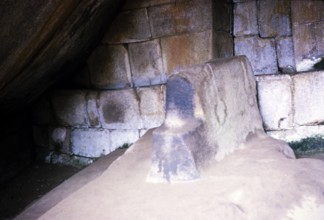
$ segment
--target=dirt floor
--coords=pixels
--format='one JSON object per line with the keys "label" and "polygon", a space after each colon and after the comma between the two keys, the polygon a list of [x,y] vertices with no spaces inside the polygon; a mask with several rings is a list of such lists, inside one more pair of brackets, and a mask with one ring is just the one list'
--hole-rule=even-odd
{"label": "dirt floor", "polygon": [[82,169],[69,166],[55,165],[51,164],[47,164],[40,162],[36,162],[28,167],[17,176],[0,188],[0,219],[11,219],[18,214],[27,206],[44,195],[58,185]]}

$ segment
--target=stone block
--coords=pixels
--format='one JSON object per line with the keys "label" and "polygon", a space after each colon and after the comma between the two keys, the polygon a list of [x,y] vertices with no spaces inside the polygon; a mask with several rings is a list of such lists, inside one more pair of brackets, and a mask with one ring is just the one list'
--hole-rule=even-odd
{"label": "stone block", "polygon": [[294,56],[294,48],[293,41],[291,37],[287,37],[283,38],[280,38],[276,39],[276,47],[278,60],[278,64],[281,71],[281,72],[286,73],[292,73],[296,72],[296,68]]}
{"label": "stone block", "polygon": [[98,102],[99,98],[99,93],[95,91],[90,91],[87,93],[86,100],[86,110],[89,121],[90,128],[91,127],[101,127],[99,114],[98,110],[99,106]]}
{"label": "stone block", "polygon": [[298,1],[292,0],[291,4],[292,24],[307,24],[321,20],[323,20],[324,16],[323,14],[324,8],[324,3],[323,1],[313,0],[304,0]]}
{"label": "stone block", "polygon": [[166,36],[184,34],[182,33],[197,32],[205,31],[211,29],[212,29],[212,4],[210,0],[194,0],[192,1],[181,1],[174,4],[167,4],[159,6],[150,7],[148,11],[149,12],[150,24],[152,32],[152,36],[155,38]]}
{"label": "stone block", "polygon": [[273,39],[262,39],[256,36],[251,37],[239,37],[235,38],[235,55],[246,55],[251,63],[253,71],[256,75],[263,74],[269,74],[278,72],[277,64],[277,60],[275,47],[275,43]]}
{"label": "stone block", "polygon": [[260,36],[264,38],[268,37],[285,36],[291,36],[290,11],[290,1],[274,0],[264,0],[257,2],[259,3],[258,12],[258,20]]}
{"label": "stone block", "polygon": [[293,112],[292,105],[292,81],[290,75],[268,75],[264,76],[257,76],[258,98],[260,110],[264,125],[265,130],[277,130],[288,129],[292,127],[292,120]]}
{"label": "stone block", "polygon": [[100,89],[117,89],[129,87],[131,84],[131,77],[128,53],[126,49],[123,45],[113,45],[109,46],[101,46],[97,47],[91,55],[87,62],[89,67],[91,79],[92,87]]}
{"label": "stone block", "polygon": [[164,70],[169,74],[173,71],[181,68],[190,66],[196,64],[203,63],[213,58],[214,47],[213,40],[213,31],[209,30],[204,32],[189,34],[174,36],[161,39],[162,55],[163,56]]}
{"label": "stone block", "polygon": [[159,40],[155,40],[142,43],[129,44],[129,52],[131,69],[133,85],[137,87],[142,86],[161,84],[166,82],[166,75],[163,69],[162,55]]}
{"label": "stone block", "polygon": [[71,148],[70,144],[71,136],[71,129],[66,127],[49,127],[48,130],[49,130],[50,144],[49,148],[54,150],[54,151],[66,154],[71,154]]}
{"label": "stone block", "polygon": [[143,9],[127,11],[119,13],[110,26],[109,30],[108,30],[106,35],[103,40],[103,44],[116,44],[125,43],[138,42],[147,40],[151,38],[151,34],[148,17],[147,10],[148,9],[144,8]]}
{"label": "stone block", "polygon": [[234,36],[253,35],[257,35],[258,33],[257,18],[257,6],[256,1],[249,1],[245,2],[239,3],[234,4]]}
{"label": "stone block", "polygon": [[165,86],[154,86],[156,87],[143,88],[137,89],[137,94],[139,98],[139,103],[140,111],[143,122],[143,127],[147,129],[160,126],[163,123],[165,114],[164,105],[165,107]]}
{"label": "stone block", "polygon": [[241,57],[213,60],[205,64],[197,65],[180,71],[169,77],[166,90],[166,118],[163,124],[158,128],[153,131],[153,146],[151,170],[147,180],[154,182],[161,182],[168,181],[172,182],[192,180],[199,178],[199,169],[207,164],[212,159],[220,160],[232,152],[245,142],[248,137],[257,132],[263,132],[262,121],[257,105],[255,81],[251,67],[246,57],[240,56]]}
{"label": "stone block", "polygon": [[230,3],[226,0],[220,0],[216,1],[212,1],[213,11],[213,27],[215,31],[223,31],[229,33],[231,33],[232,29],[232,19],[233,8],[231,3]]}
{"label": "stone block", "polygon": [[52,95],[52,101],[55,114],[57,118],[58,123],[61,125],[79,127],[86,127],[89,125],[87,116],[86,111],[86,98],[85,100],[86,93],[85,91],[77,90],[55,90]]}
{"label": "stone block", "polygon": [[322,125],[324,122],[324,115],[323,111],[324,107],[324,70],[319,72],[304,73],[293,76],[294,88],[294,106],[295,108],[294,121],[296,125]]}
{"label": "stone block", "polygon": [[103,128],[112,129],[140,129],[143,127],[139,107],[139,99],[137,95],[133,89],[127,89],[125,90],[103,91],[100,94],[99,108],[100,122]]}
{"label": "stone block", "polygon": [[233,56],[234,52],[233,45],[233,38],[231,34],[226,32],[220,31],[216,31],[213,33],[214,43],[214,50],[213,57],[218,58],[224,58]]}
{"label": "stone block", "polygon": [[135,9],[148,7],[165,4],[170,3],[174,3],[177,1],[175,0],[127,0],[124,4],[122,9],[125,10],[130,10]]}
{"label": "stone block", "polygon": [[87,128],[89,129],[74,129],[71,134],[71,139],[72,153],[78,156],[81,156],[94,158],[102,156],[107,154],[111,152],[110,141],[110,135],[109,130],[103,129],[93,129]]}
{"label": "stone block", "polygon": [[111,151],[121,147],[128,147],[134,143],[139,139],[139,130],[114,130],[110,132],[111,146]]}
{"label": "stone block", "polygon": [[293,28],[294,36],[293,34],[293,39],[295,52],[295,56],[296,68],[298,72],[311,70],[316,62],[316,61],[317,60],[313,59],[313,55],[312,52],[314,51],[316,47],[313,36],[312,32],[313,30],[311,25],[307,24],[303,25],[294,25]]}
{"label": "stone block", "polygon": [[267,132],[267,134],[274,138],[288,142],[299,141],[308,137],[310,137],[323,136],[324,132],[324,127],[323,125],[321,126],[297,126],[291,129],[285,130],[273,131]]}

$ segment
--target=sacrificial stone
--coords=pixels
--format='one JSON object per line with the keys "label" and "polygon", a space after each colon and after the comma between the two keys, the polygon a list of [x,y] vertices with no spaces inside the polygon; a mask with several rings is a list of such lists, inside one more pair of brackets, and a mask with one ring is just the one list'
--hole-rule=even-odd
{"label": "sacrificial stone", "polygon": [[262,120],[259,111],[256,98],[256,84],[250,63],[245,56],[238,56],[238,57],[222,59],[212,60],[204,64],[196,65],[186,69],[183,69],[171,75],[168,79],[166,87],[166,115],[164,123],[153,131],[153,138],[152,160],[151,169],[147,178],[147,182],[179,182],[196,180],[200,178],[200,169],[206,166],[213,160],[221,160],[228,154],[232,152],[245,142],[248,136],[258,132],[263,132]]}

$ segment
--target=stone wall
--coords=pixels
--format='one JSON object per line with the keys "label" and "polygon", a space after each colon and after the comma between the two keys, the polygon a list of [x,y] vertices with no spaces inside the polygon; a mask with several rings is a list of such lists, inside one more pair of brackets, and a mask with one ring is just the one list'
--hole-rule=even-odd
{"label": "stone wall", "polygon": [[77,90],[57,90],[43,97],[35,106],[35,115],[34,138],[39,152],[44,152],[43,157],[49,154],[48,160],[53,162],[76,161],[91,162],[91,158],[95,158],[108,153],[119,147],[135,142],[147,129],[159,126],[164,120],[165,83],[169,75],[181,68],[203,63],[214,58],[236,55],[246,55],[250,60],[254,73],[257,77],[259,105],[265,128],[271,135],[283,139],[300,138],[323,133],[322,126],[324,119],[321,113],[324,92],[321,88],[322,72],[301,73],[294,76],[296,72],[312,70],[321,65],[321,59],[324,55],[323,35],[323,1],[311,0],[290,1],[276,0],[224,0],[218,1],[204,0],[127,0],[108,30],[100,45],[92,52],[83,69],[74,79]]}
{"label": "stone wall", "polygon": [[205,0],[176,1],[172,0],[127,0],[106,33],[101,43],[91,54],[83,70],[76,76],[75,81],[80,89],[76,90],[56,90],[38,102],[35,106],[35,114],[34,139],[39,152],[51,162],[70,163],[74,161],[88,163],[94,158],[107,154],[115,149],[135,142],[147,129],[159,126],[164,120],[165,83],[168,76],[178,69],[196,64],[204,63],[213,58],[233,56],[233,41],[231,33],[231,22],[232,8],[230,3],[226,0],[219,1]]}
{"label": "stone wall", "polygon": [[324,46],[323,42],[324,34],[323,30],[324,20],[323,9],[324,11],[324,2],[317,0],[300,0],[296,1],[292,0],[234,0],[234,24],[233,33],[235,37],[235,55],[241,55],[245,54],[251,61],[255,74],[292,73],[297,72],[314,70],[321,61],[324,56]]}
{"label": "stone wall", "polygon": [[324,132],[324,116],[323,111],[324,107],[324,103],[323,99],[324,95],[324,71],[320,71],[316,72],[307,72],[294,75],[276,75],[258,76],[257,79],[259,104],[265,128],[271,136],[288,141],[296,141],[306,137],[319,135],[323,136]]}

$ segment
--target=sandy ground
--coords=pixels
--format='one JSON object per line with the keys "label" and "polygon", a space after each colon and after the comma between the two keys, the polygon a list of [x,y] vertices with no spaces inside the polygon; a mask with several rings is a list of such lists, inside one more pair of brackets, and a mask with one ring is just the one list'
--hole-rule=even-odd
{"label": "sandy ground", "polygon": [[[172,184],[168,183],[149,183],[145,181],[150,168],[151,150],[151,134],[148,133],[128,150],[124,155],[117,160],[100,176],[77,190],[55,205],[38,219],[106,219],[123,220],[127,219],[138,220],[182,219],[191,220],[215,219],[244,220],[303,219],[324,220],[324,162],[316,159],[292,159],[286,156],[291,153],[285,144],[263,135],[257,136],[248,141],[243,147],[227,157],[221,162],[215,163],[202,171],[202,178],[194,182]],[[32,215],[32,210],[26,210],[24,214],[15,219],[27,219],[27,215]]]}

